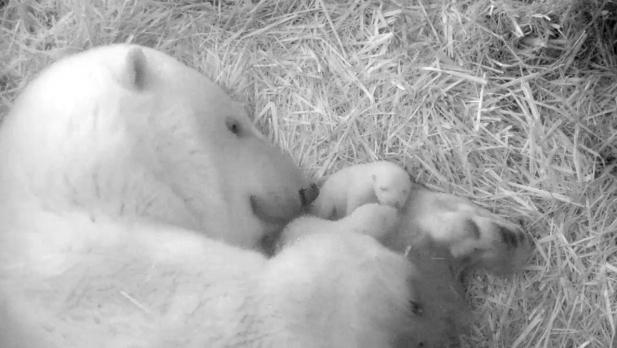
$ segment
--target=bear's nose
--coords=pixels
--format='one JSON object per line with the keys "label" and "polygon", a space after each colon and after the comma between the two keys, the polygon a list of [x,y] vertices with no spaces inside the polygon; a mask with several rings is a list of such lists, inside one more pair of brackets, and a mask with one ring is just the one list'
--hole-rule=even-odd
{"label": "bear's nose", "polygon": [[300,200],[303,206],[307,206],[314,201],[317,197],[319,193],[319,189],[317,185],[314,183],[312,183],[308,186],[300,189],[299,192]]}

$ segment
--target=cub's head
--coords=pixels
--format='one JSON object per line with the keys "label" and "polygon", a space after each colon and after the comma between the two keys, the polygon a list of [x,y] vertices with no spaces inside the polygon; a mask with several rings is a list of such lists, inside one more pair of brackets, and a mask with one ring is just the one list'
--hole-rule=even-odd
{"label": "cub's head", "polygon": [[244,247],[256,247],[262,238],[275,231],[298,214],[317,194],[315,185],[311,185],[291,159],[266,141],[253,125],[242,106],[235,102],[216,85],[197,71],[158,51],[138,46],[116,45],[98,48],[61,60],[42,73],[22,94],[0,132],[0,158],[7,166],[0,170],[0,192],[21,198],[25,193],[51,209],[82,209],[93,215],[111,215],[115,218],[145,218],[199,230],[210,236]]}
{"label": "cub's head", "polygon": [[371,176],[375,195],[379,203],[395,207],[400,209],[404,207],[408,199],[411,189],[412,184],[408,173],[402,168],[392,163],[386,162],[376,162],[372,165],[378,166]]}

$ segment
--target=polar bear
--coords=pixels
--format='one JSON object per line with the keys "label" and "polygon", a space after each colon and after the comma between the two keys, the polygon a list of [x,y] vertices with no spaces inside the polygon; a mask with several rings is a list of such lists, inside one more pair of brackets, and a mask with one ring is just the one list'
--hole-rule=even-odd
{"label": "polar bear", "polygon": [[[161,52],[134,45],[114,45],[92,49],[57,62],[40,74],[23,92],[0,128],[0,323],[0,347],[223,347],[227,346],[310,347],[352,346],[357,347],[437,346],[453,325],[421,308],[431,308],[442,299],[430,299],[421,274],[401,251],[422,238],[417,236],[440,236],[447,246],[457,241],[461,222],[475,221],[480,235],[488,238],[480,251],[473,248],[459,255],[461,260],[509,263],[510,252],[521,241],[520,230],[464,202],[453,207],[435,203],[434,197],[458,199],[415,190],[400,210],[369,203],[344,223],[332,222],[336,233],[320,233],[315,220],[300,218],[318,192],[287,155],[267,143],[253,126],[244,109],[207,78]],[[264,240],[273,239],[293,219],[287,230],[292,237],[308,230],[307,235],[288,243],[271,259],[260,252]],[[368,229],[359,229],[369,216],[374,224]],[[450,214],[461,218],[440,220],[440,216]],[[420,207],[426,200],[434,210]]]}
{"label": "polar bear", "polygon": [[316,200],[311,204],[310,212],[317,216],[328,219],[339,219],[348,215],[361,205],[368,203],[379,203],[401,209],[407,201],[412,184],[408,172],[395,163],[386,161],[375,161],[367,163],[346,167],[329,176],[325,181],[320,189],[320,193]]}
{"label": "polar bear", "polygon": [[[0,347],[223,347],[227,346],[310,347],[352,346],[359,347],[388,347],[398,344],[425,344],[421,336],[408,329],[420,320],[414,293],[415,268],[401,255],[384,247],[371,236],[345,231],[307,236],[268,259],[259,251],[261,242],[279,231],[287,222],[302,213],[318,192],[287,155],[267,143],[253,126],[243,108],[203,75],[159,51],[132,45],[115,45],[97,48],[60,60],[41,73],[21,94],[0,129],[0,315]],[[389,222],[389,214],[377,220]]]}

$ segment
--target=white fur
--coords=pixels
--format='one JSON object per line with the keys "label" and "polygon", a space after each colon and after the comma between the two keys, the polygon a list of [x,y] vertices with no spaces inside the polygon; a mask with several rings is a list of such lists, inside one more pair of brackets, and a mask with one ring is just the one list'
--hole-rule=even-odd
{"label": "white fur", "polygon": [[[263,141],[242,108],[205,77],[160,52],[134,46],[118,45],[99,48],[63,60],[43,72],[22,94],[0,130],[0,326],[0,347],[219,347],[223,346],[314,347],[387,347],[405,330],[408,302],[412,295],[408,280],[414,271],[404,258],[385,249],[372,238],[347,231],[318,233],[298,241],[270,260],[253,250],[264,236],[274,232],[302,211],[298,190],[309,184],[290,159]],[[240,138],[229,131],[230,118],[243,131]]]}
{"label": "white fur", "polygon": [[369,203],[359,207],[348,215],[336,221],[332,221],[318,217],[308,215],[295,219],[285,227],[280,238],[280,244],[285,244],[293,242],[304,236],[314,233],[330,233],[351,232],[367,235],[379,240],[381,240],[400,227],[400,214],[394,207],[373,203]]}
{"label": "white fur", "polygon": [[408,199],[412,184],[408,173],[401,167],[391,162],[383,161],[373,162],[346,167],[329,176],[321,187],[319,197],[313,202],[310,212],[317,216],[328,219],[337,219],[348,215],[361,205],[368,203],[378,203],[391,206],[400,209],[404,207]]}

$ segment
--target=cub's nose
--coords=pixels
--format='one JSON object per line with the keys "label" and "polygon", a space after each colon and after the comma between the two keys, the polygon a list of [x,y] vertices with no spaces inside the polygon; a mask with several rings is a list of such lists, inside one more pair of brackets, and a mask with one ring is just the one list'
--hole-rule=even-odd
{"label": "cub's nose", "polygon": [[303,206],[307,206],[313,202],[317,197],[319,193],[319,189],[317,185],[315,183],[311,183],[310,185],[299,190],[300,200]]}

